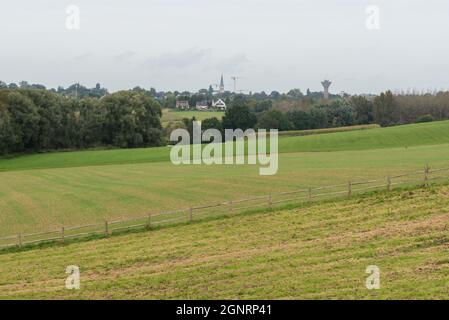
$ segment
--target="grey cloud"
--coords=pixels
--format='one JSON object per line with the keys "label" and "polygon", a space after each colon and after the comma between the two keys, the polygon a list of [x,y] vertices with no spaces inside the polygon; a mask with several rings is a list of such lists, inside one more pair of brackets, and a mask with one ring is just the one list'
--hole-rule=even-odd
{"label": "grey cloud", "polygon": [[[309,1],[287,0],[232,0],[224,1],[190,0],[141,0],[129,2],[114,0],[76,0],[81,10],[81,32],[67,32],[65,25],[65,4],[55,5],[55,0],[22,0],[4,2],[0,11],[0,26],[3,30],[0,54],[0,67],[2,80],[9,82],[22,79],[52,87],[77,81],[88,83],[100,82],[113,91],[136,85],[149,85],[165,90],[183,89],[196,90],[213,81],[222,73],[229,79],[230,74],[246,77],[242,86],[251,91],[272,90],[287,91],[292,88],[321,90],[321,81],[326,77],[333,81],[332,90],[351,92],[378,92],[386,88],[411,87],[448,86],[449,46],[446,40],[449,36],[449,1],[433,0],[383,0],[369,1],[351,0],[341,1],[323,0]],[[367,17],[365,6],[374,3],[380,7],[381,31],[367,31],[365,24]]]}
{"label": "grey cloud", "polygon": [[211,54],[211,50],[209,49],[192,48],[187,50],[177,52],[165,53],[156,57],[151,58],[146,61],[145,65],[153,69],[183,69],[203,63],[206,59]]}
{"label": "grey cloud", "polygon": [[92,57],[93,55],[92,53],[88,52],[86,53],[84,53],[76,56],[71,59],[72,61],[77,62],[81,62],[86,60]]}
{"label": "grey cloud", "polygon": [[242,72],[247,64],[251,62],[250,61],[245,54],[241,53],[224,59],[220,62],[217,65],[217,69],[223,72]]}
{"label": "grey cloud", "polygon": [[118,62],[122,62],[130,59],[136,55],[136,52],[132,51],[125,51],[113,57],[114,61]]}

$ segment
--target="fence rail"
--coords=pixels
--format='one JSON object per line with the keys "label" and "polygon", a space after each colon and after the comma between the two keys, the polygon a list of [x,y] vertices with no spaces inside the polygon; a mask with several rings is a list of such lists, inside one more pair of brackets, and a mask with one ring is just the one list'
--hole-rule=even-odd
{"label": "fence rail", "polygon": [[343,196],[350,197],[355,194],[366,191],[379,190],[392,191],[395,186],[420,185],[426,187],[430,182],[449,178],[449,168],[432,169],[428,165],[422,170],[391,176],[381,179],[375,179],[364,181],[350,181],[344,184],[338,184],[326,186],[312,187],[251,197],[218,203],[160,212],[149,213],[141,217],[77,226],[61,226],[59,229],[36,233],[21,233],[0,238],[0,248],[17,247],[54,241],[59,241],[63,242],[67,239],[80,238],[95,235],[110,235],[119,231],[153,227],[183,222],[190,222],[210,217],[224,215],[230,215],[253,209],[262,208],[272,209],[276,206],[325,199],[330,199]]}

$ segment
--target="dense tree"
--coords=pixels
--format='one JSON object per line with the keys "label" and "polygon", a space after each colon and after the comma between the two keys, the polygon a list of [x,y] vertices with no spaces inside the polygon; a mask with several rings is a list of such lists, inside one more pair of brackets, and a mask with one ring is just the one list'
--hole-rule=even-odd
{"label": "dense tree", "polygon": [[369,124],[373,122],[374,114],[373,116],[374,110],[374,108],[373,103],[366,98],[362,96],[353,96],[350,100],[350,104],[352,105],[355,110],[357,115],[356,114],[358,124]]}
{"label": "dense tree", "polygon": [[395,95],[395,99],[397,110],[396,115],[398,118],[398,123],[412,123],[417,121],[421,116],[430,115],[436,120],[449,119],[449,92],[439,92],[435,94],[405,94]]}
{"label": "dense tree", "polygon": [[221,132],[223,131],[223,127],[221,121],[215,117],[211,118],[209,118],[202,121],[202,130],[204,131],[208,129],[216,129],[220,131]]}
{"label": "dense tree", "polygon": [[318,108],[312,108],[310,112],[310,125],[311,123],[310,129],[327,128],[329,123],[328,118],[327,112]]}
{"label": "dense tree", "polygon": [[106,110],[105,128],[106,136],[106,143],[122,147],[139,147],[160,145],[162,141],[160,118],[162,114],[160,106],[154,99],[146,95],[128,91],[121,91],[107,96],[101,100],[101,104]]}
{"label": "dense tree", "polygon": [[5,105],[0,102],[0,154],[5,154],[9,152],[13,147],[18,137],[16,136],[11,123],[11,117]]}
{"label": "dense tree", "polygon": [[386,93],[381,93],[380,96],[376,97],[374,101],[374,121],[379,124],[383,126],[394,125],[397,112],[396,107],[396,102],[394,97],[391,91],[387,91]]}
{"label": "dense tree", "polygon": [[257,101],[255,102],[254,109],[255,112],[262,112],[271,109],[273,105],[272,102],[272,100],[266,99],[265,100]]}
{"label": "dense tree", "polygon": [[293,89],[291,90],[286,94],[290,97],[297,98],[302,98],[303,96],[303,94],[300,89]]}
{"label": "dense tree", "polygon": [[198,102],[202,102],[207,100],[207,95],[201,94],[194,94],[190,96],[190,98],[186,99],[189,101],[189,105],[193,107],[195,107]]}
{"label": "dense tree", "polygon": [[269,97],[273,99],[277,99],[281,97],[281,94],[277,91],[273,91],[271,92]]}
{"label": "dense tree", "polygon": [[162,130],[160,122],[161,112],[159,104],[151,97],[143,93],[128,91],[115,93],[102,99],[88,98],[79,100],[62,96],[46,90],[26,89],[1,89],[0,94],[0,154],[14,153],[73,148],[83,148],[97,146],[137,147],[162,145]]}
{"label": "dense tree", "polygon": [[291,128],[294,130],[303,130],[312,129],[313,125],[312,124],[312,119],[311,112],[308,112],[300,110],[294,110],[287,113],[289,120],[291,124]]}
{"label": "dense tree", "polygon": [[163,104],[164,108],[168,108],[172,109],[176,107],[176,95],[172,93],[167,93],[164,98]]}
{"label": "dense tree", "polygon": [[254,128],[257,121],[256,116],[250,110],[246,98],[242,96],[236,96],[231,105],[227,109],[223,118],[223,129],[240,129],[245,130],[249,128]]}
{"label": "dense tree", "polygon": [[285,131],[290,129],[291,127],[287,114],[282,112],[278,110],[269,110],[262,113],[258,118],[258,122],[257,126],[261,129],[277,129],[280,131]]}
{"label": "dense tree", "polygon": [[326,112],[328,120],[328,127],[333,127],[348,126],[356,124],[356,112],[354,108],[346,100],[341,99],[335,100],[329,104],[319,106],[318,108]]}
{"label": "dense tree", "polygon": [[108,94],[108,93],[107,89],[103,88],[101,88],[101,86],[98,82],[95,87],[90,89],[84,86],[77,83],[71,85],[67,88],[65,89],[62,87],[58,87],[58,88],[57,92],[62,95],[71,97],[79,99],[89,97],[93,97],[100,98]]}
{"label": "dense tree", "polygon": [[39,141],[39,116],[38,109],[30,98],[18,91],[5,91],[6,97],[6,103],[10,115],[13,134],[15,138],[14,145],[11,146],[11,152],[20,152],[26,150],[40,150]]}

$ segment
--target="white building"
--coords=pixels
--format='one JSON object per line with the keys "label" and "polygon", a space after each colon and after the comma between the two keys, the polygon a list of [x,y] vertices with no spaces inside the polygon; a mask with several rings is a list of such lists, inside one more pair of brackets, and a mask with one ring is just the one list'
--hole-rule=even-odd
{"label": "white building", "polygon": [[220,99],[216,100],[218,101],[213,101],[212,104],[213,108],[215,108],[222,111],[226,111],[227,106],[226,105],[224,101]]}

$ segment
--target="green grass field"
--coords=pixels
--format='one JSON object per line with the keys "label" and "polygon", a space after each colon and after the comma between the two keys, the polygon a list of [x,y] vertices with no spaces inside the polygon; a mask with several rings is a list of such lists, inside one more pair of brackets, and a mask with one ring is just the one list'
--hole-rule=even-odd
{"label": "green grass field", "polygon": [[[447,215],[449,186],[437,186],[426,189],[373,194],[328,202],[306,204],[296,208],[248,213],[149,231],[119,235],[113,237],[0,254],[0,298],[54,299],[58,298],[139,299],[154,298],[173,299],[222,298],[226,299],[325,298],[397,299],[446,298],[449,287],[447,279],[448,254]],[[242,165],[237,166],[171,165],[168,147],[145,149],[47,153],[0,160],[0,236],[45,231],[63,226],[72,226],[140,216],[150,212],[205,204],[294,189],[372,179],[422,169],[428,163],[434,167],[449,167],[449,121],[386,128],[337,132],[303,136],[282,136],[279,141],[280,160],[278,174],[274,176],[259,176],[258,166]],[[81,270],[81,291],[71,291],[64,289],[67,265],[78,265]],[[365,286],[365,268],[374,264],[381,269],[381,290],[367,290]]]}
{"label": "green grass field", "polygon": [[281,152],[305,152],[328,151],[359,150],[401,147],[406,148],[413,146],[444,144],[449,143],[449,121],[437,122],[399,126],[366,130],[357,130],[346,132],[313,135],[301,137],[286,137],[281,140],[280,145]]}
{"label": "green grass field", "polygon": [[[287,137],[281,136],[279,140],[279,153],[285,153],[363,150],[393,148],[406,148],[418,146],[449,144],[449,121],[443,121],[431,123],[417,124],[385,128],[377,128],[366,130],[357,130],[302,136]],[[169,161],[170,147],[158,147],[143,149],[122,149],[48,153],[22,156],[10,159],[0,159],[0,172],[24,170],[90,166],[163,162]]]}
{"label": "green grass field", "polygon": [[184,118],[190,119],[194,117],[198,120],[203,120],[215,117],[220,120],[224,116],[224,112],[216,111],[181,111],[169,109],[163,109],[163,115],[161,121],[163,125],[169,122],[176,122],[180,121]]}
{"label": "green grass field", "polygon": [[45,231],[62,226],[72,226],[88,223],[100,223],[106,220],[141,216],[149,212],[199,205],[208,203],[305,187],[333,184],[350,180],[365,180],[420,169],[427,163],[435,167],[449,166],[449,122],[431,123],[398,127],[334,133],[300,137],[280,137],[280,159],[278,175],[272,176],[259,176],[258,166],[243,165],[235,166],[207,166],[203,165],[175,166],[168,161],[169,147],[143,149],[48,153],[0,160],[0,236],[13,234]]}
{"label": "green grass field", "polygon": [[[294,209],[238,215],[227,218],[89,241],[0,255],[0,298],[15,299],[154,299],[344,299],[446,299],[449,288],[447,276],[449,247],[448,224],[449,186],[379,194],[327,203],[318,203]],[[65,290],[66,268],[69,264],[79,266],[81,274],[81,290]],[[371,264],[380,268],[380,290],[369,290],[365,287],[366,269]]]}

